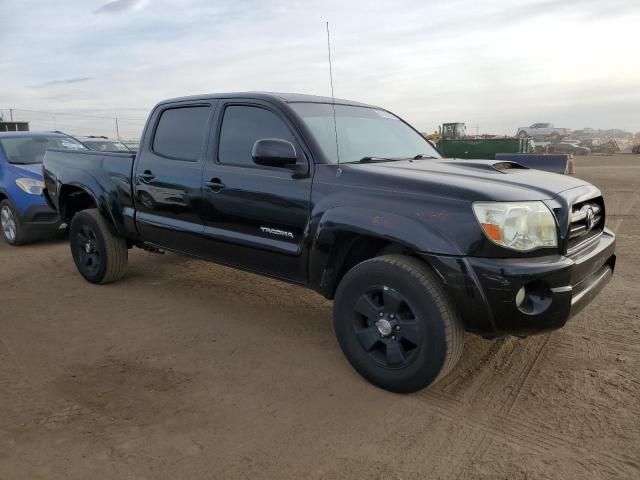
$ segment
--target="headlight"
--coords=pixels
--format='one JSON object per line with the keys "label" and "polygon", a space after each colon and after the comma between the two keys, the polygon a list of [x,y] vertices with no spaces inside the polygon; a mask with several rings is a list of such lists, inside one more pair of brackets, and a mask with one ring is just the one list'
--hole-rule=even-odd
{"label": "headlight", "polygon": [[479,202],[472,205],[476,217],[486,236],[496,244],[511,249],[521,251],[530,251],[538,248],[549,247],[554,247],[558,245],[555,217],[544,203],[539,201],[530,202]]}
{"label": "headlight", "polygon": [[35,195],[41,195],[44,187],[43,181],[35,179],[29,178],[18,178],[15,182],[20,189],[27,193]]}

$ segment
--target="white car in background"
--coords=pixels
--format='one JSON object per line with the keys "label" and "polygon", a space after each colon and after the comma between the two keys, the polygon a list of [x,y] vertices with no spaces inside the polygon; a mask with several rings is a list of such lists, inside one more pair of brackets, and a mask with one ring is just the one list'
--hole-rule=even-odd
{"label": "white car in background", "polygon": [[535,123],[528,127],[520,127],[517,132],[516,136],[522,138],[549,138],[555,141],[562,139],[570,134],[571,130],[566,128],[556,128],[550,123]]}

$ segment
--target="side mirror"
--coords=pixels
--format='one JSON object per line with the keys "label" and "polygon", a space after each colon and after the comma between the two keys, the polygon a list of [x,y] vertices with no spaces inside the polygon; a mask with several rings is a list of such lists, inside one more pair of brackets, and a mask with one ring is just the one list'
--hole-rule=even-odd
{"label": "side mirror", "polygon": [[297,157],[294,145],[286,140],[276,139],[260,139],[255,142],[252,151],[252,155],[254,163],[264,166],[283,167],[291,165],[295,165],[297,161]]}

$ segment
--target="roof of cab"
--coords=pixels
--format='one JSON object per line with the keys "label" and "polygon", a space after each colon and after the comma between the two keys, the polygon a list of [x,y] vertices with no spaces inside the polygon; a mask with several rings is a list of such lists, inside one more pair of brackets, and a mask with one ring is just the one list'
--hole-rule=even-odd
{"label": "roof of cab", "polygon": [[247,99],[253,99],[271,101],[286,103],[326,103],[330,104],[335,101],[335,104],[378,108],[372,105],[349,100],[336,98],[335,100],[330,97],[295,93],[257,92],[234,92],[232,93],[217,93],[180,97],[165,100],[158,103],[160,105],[189,101],[194,101],[212,99],[232,99],[236,98]]}

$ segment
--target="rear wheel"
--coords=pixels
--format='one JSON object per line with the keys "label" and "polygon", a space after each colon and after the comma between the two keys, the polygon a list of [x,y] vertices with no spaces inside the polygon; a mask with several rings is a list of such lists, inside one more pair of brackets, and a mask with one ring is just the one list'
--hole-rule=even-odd
{"label": "rear wheel", "polygon": [[71,252],[75,263],[78,270],[87,281],[97,284],[106,284],[120,279],[126,272],[128,260],[128,251],[126,242],[123,238],[115,236],[97,209],[88,209],[75,214],[71,223],[69,236]]}
{"label": "rear wheel", "polygon": [[405,393],[417,391],[433,383],[448,373],[458,361],[462,350],[464,335],[462,324],[439,282],[426,265],[418,260],[402,255],[386,255],[363,262],[350,270],[342,280],[336,293],[334,308],[334,326],[339,343],[348,360],[359,373],[373,384],[391,391]]}
{"label": "rear wheel", "polygon": [[0,204],[0,230],[5,241],[10,245],[17,246],[28,242],[28,239],[25,234],[19,219],[11,204],[8,200],[3,200]]}

